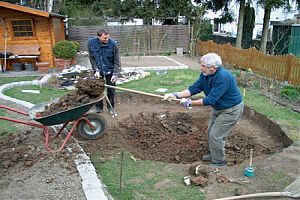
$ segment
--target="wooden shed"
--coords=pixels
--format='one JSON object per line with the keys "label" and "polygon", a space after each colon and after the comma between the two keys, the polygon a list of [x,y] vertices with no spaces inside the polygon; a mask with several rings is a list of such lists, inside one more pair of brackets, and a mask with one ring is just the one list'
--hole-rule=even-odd
{"label": "wooden shed", "polygon": [[[0,4],[0,39],[1,65],[2,71],[9,70],[20,70],[15,68],[18,64],[23,65],[22,70],[29,70],[23,66],[27,66],[31,66],[31,70],[48,71],[47,67],[42,70],[42,67],[39,70],[39,66],[53,67],[54,67],[54,58],[52,52],[53,45],[59,41],[65,39],[65,31],[64,22],[65,16],[23,6],[13,4],[1,1]],[[9,56],[10,51],[13,55],[6,59],[4,58]],[[6,56],[5,56],[3,52],[7,52]]]}

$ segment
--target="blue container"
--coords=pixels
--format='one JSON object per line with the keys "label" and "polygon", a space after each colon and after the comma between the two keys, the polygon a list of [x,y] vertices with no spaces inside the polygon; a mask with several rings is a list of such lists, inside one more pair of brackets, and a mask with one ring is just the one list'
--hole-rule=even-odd
{"label": "blue container", "polygon": [[14,63],[12,64],[14,71],[22,71],[23,69],[23,64],[21,63]]}
{"label": "blue container", "polygon": [[33,63],[28,63],[24,65],[26,66],[25,67],[26,71],[34,71],[34,67]]}
{"label": "blue container", "polygon": [[254,169],[251,167],[247,167],[246,169],[245,167],[244,174],[245,176],[249,177],[253,177],[254,175]]}

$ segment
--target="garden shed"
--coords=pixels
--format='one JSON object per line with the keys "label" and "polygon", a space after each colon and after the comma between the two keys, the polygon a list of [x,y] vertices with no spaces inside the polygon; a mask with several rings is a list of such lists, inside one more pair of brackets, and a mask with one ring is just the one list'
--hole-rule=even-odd
{"label": "garden shed", "polygon": [[52,53],[52,48],[54,44],[61,40],[65,40],[65,29],[64,22],[65,16],[23,6],[13,4],[1,1],[0,4],[0,56],[2,72],[6,70],[38,70],[43,72],[48,71],[48,68],[54,66],[54,59]]}
{"label": "garden shed", "polygon": [[275,45],[274,49],[276,54],[293,54],[294,56],[299,57],[300,55],[300,24],[279,24],[277,25],[273,25],[273,34],[272,38],[273,42]]}

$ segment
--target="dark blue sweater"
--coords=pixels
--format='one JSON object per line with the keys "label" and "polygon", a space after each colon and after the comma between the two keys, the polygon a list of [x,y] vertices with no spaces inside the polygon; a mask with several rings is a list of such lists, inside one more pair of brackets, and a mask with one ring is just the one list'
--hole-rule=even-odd
{"label": "dark blue sweater", "polygon": [[242,99],[240,92],[234,77],[229,71],[221,67],[219,67],[215,73],[208,76],[204,76],[201,72],[199,79],[192,85],[188,89],[192,96],[203,91],[206,96],[203,100],[203,105],[211,105],[214,109],[219,110],[227,109],[236,105],[240,103]]}

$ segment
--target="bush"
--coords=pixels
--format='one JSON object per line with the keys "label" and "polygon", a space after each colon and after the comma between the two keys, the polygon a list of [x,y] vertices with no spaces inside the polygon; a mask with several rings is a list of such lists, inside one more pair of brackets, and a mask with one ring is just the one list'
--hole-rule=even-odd
{"label": "bush", "polygon": [[300,99],[300,88],[289,86],[287,86],[283,88],[280,92],[280,96],[283,97],[284,97],[291,100],[296,100]]}
{"label": "bush", "polygon": [[75,57],[77,53],[77,49],[76,45],[72,42],[67,40],[62,40],[64,41],[60,41],[54,45],[53,49],[53,53],[56,58],[69,59],[73,58]]}
{"label": "bush", "polygon": [[77,50],[78,53],[80,49],[80,45],[79,42],[75,41],[72,41],[75,46],[76,46]]}

